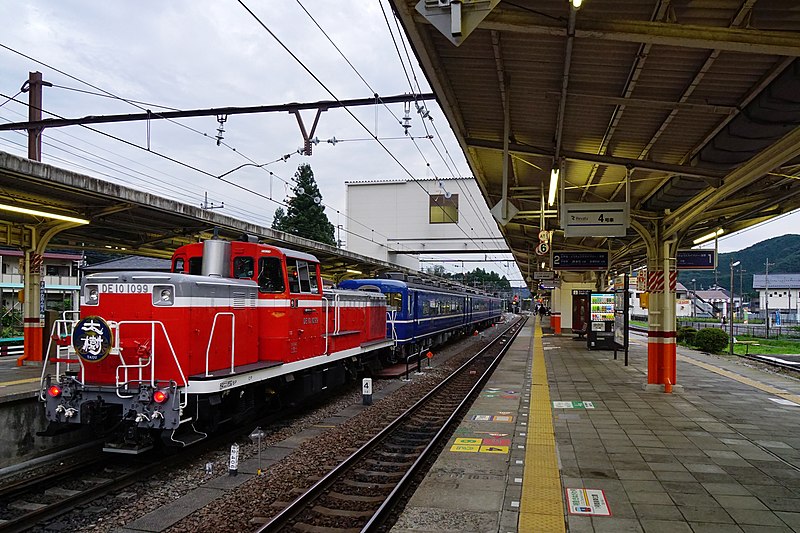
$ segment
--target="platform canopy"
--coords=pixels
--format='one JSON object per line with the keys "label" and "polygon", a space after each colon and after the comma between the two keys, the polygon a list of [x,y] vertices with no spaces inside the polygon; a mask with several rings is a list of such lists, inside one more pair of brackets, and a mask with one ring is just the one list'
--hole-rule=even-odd
{"label": "platform canopy", "polygon": [[[559,250],[611,250],[612,268],[640,262],[647,256],[642,233],[664,239],[678,238],[685,247],[708,233],[730,234],[800,207],[800,21],[800,4],[794,0],[583,0],[578,8],[567,0],[462,1],[436,0],[391,0],[429,81],[457,137],[490,209],[503,201],[504,192],[511,205],[501,229],[524,275],[537,260],[535,252],[541,229],[552,230],[552,248]],[[629,201],[631,225],[618,236],[564,236],[557,212],[562,203],[600,203]],[[547,204],[553,168],[559,168],[564,187],[551,207]],[[507,139],[507,186],[504,191],[504,145]]]}

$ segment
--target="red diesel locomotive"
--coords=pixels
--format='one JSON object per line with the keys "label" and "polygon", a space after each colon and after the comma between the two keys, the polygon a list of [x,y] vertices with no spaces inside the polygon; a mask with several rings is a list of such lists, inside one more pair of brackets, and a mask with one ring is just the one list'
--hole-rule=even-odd
{"label": "red diesel locomotive", "polygon": [[312,255],[254,242],[234,242],[212,239],[177,248],[170,273],[135,271],[91,274],[82,282],[80,320],[58,320],[54,330],[55,356],[43,368],[41,396],[49,422],[57,424],[117,424],[105,447],[108,452],[139,453],[151,448],[158,437],[170,444],[185,445],[203,438],[222,422],[254,412],[278,407],[281,399],[305,397],[345,382],[369,366],[378,364],[380,354],[390,355],[394,342],[386,337],[386,300],[382,293],[322,288],[318,260]]}

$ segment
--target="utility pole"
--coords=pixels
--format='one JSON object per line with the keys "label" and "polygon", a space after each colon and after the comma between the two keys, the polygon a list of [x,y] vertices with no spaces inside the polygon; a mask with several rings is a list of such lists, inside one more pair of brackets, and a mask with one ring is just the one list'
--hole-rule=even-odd
{"label": "utility pole", "polygon": [[765,337],[769,339],[769,281],[768,276],[770,266],[774,266],[775,264],[769,262],[769,258],[767,256],[765,264],[765,329]]}
{"label": "utility pole", "polygon": [[728,313],[730,337],[729,338],[729,355],[733,356],[734,329],[733,322],[734,315],[733,314],[733,308],[734,292],[733,288],[734,278],[734,267],[741,265],[739,260],[735,261],[731,260],[730,265],[730,275],[731,287],[729,300]]}
{"label": "utility pole", "polygon": [[[37,122],[42,120],[42,114],[43,86],[52,86],[51,83],[42,81],[42,72],[29,72],[29,79],[23,87],[23,92],[29,92],[29,122]],[[28,128],[28,158],[37,161],[41,161],[41,141],[42,127]]]}
{"label": "utility pole", "polygon": [[744,304],[743,281],[743,273],[747,272],[745,269],[740,266],[740,293],[741,303],[740,307],[741,315],[742,320],[744,317]]}
{"label": "utility pole", "polygon": [[209,202],[208,199],[208,195],[207,190],[204,195],[204,200],[202,204],[200,205],[201,209],[206,210],[210,210],[224,208],[224,202],[223,202],[219,205],[213,205],[215,204]]}

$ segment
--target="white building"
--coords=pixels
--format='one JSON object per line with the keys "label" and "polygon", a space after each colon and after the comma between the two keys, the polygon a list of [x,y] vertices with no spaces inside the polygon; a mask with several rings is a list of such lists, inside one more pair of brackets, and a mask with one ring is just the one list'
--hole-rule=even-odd
{"label": "white building", "polygon": [[[58,253],[46,252],[43,256],[41,271],[44,284],[45,306],[47,310],[62,307],[68,299],[71,308],[77,308],[77,297],[80,289],[79,266],[82,256],[78,254]],[[0,297],[3,309],[21,309],[21,305],[18,300],[18,293],[23,287],[23,276],[20,269],[23,252],[16,250],[0,249]]]}
{"label": "white building", "polygon": [[418,254],[496,253],[509,251],[474,178],[449,178],[394,181],[347,181],[347,250],[356,253],[405,266],[415,270],[419,269]]}
{"label": "white building", "polygon": [[757,274],[753,275],[753,289],[758,290],[760,315],[762,316],[768,306],[772,316],[773,311],[779,311],[787,320],[796,321],[798,314],[798,307],[800,303],[800,273],[789,273],[787,274],[769,274],[768,285],[766,275]]}

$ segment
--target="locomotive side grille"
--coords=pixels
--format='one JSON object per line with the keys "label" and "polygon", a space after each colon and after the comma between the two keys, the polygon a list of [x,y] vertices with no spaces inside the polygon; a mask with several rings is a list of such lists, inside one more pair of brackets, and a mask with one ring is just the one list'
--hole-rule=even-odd
{"label": "locomotive side grille", "polygon": [[236,309],[242,309],[246,307],[247,300],[246,299],[246,293],[241,291],[233,291],[233,307]]}

